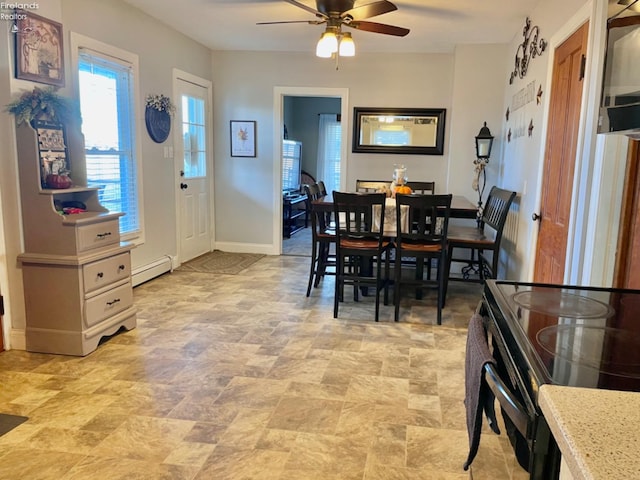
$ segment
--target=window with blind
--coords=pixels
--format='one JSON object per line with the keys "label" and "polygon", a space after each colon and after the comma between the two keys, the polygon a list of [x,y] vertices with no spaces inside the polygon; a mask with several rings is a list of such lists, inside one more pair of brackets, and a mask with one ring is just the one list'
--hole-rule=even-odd
{"label": "window with blind", "polygon": [[99,198],[102,205],[112,212],[125,212],[124,216],[120,217],[120,230],[123,238],[132,238],[138,236],[141,232],[138,180],[139,173],[137,167],[135,143],[134,91],[134,69],[132,64],[92,50],[80,48],[78,54],[79,95],[82,118],[82,132],[85,138],[85,147],[87,178],[88,186],[100,187]]}
{"label": "window with blind", "polygon": [[334,114],[319,114],[319,121],[318,158],[318,171],[321,178],[324,182],[328,193],[340,190],[341,142],[341,135],[342,131],[340,122],[338,115]]}

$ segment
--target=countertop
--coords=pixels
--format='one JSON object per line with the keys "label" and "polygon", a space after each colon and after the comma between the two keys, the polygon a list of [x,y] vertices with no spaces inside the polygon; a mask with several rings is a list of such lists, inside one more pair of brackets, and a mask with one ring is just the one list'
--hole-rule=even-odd
{"label": "countertop", "polygon": [[544,385],[540,387],[539,403],[570,472],[575,480],[586,479],[592,480],[640,479],[640,393],[550,385]]}

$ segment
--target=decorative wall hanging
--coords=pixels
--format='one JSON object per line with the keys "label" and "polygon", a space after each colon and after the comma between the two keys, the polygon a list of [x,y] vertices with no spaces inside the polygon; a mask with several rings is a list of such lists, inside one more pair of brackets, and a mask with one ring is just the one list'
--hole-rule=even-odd
{"label": "decorative wall hanging", "polygon": [[541,102],[541,100],[543,93],[543,92],[541,84],[540,83],[536,96],[536,101],[538,106]]}
{"label": "decorative wall hanging", "polygon": [[171,128],[171,116],[174,112],[175,108],[169,97],[162,95],[154,95],[150,94],[146,96],[145,120],[146,128],[152,140],[157,143],[162,143],[167,139]]}
{"label": "decorative wall hanging", "polygon": [[532,59],[540,55],[545,51],[547,44],[545,40],[539,37],[539,27],[535,26],[531,27],[531,21],[527,16],[525,25],[523,29],[523,33],[524,41],[517,47],[515,58],[515,67],[513,71],[510,75],[509,84],[512,84],[516,77],[523,78],[526,76],[529,64]]}
{"label": "decorative wall hanging", "polygon": [[230,123],[231,145],[231,157],[256,157],[256,137],[255,133],[256,129],[256,121],[236,121],[232,120]]}
{"label": "decorative wall hanging", "polygon": [[61,87],[65,85],[64,72],[62,24],[45,18],[24,10],[16,10],[15,14],[17,19],[12,30],[16,37],[15,46],[15,78],[38,82]]}

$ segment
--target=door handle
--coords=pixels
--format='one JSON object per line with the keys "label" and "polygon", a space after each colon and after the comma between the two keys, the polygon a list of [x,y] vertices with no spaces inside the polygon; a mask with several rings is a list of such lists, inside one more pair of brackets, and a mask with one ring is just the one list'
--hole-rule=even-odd
{"label": "door handle", "polygon": [[184,183],[180,183],[180,188],[183,190],[188,188],[188,185]]}
{"label": "door handle", "polygon": [[534,212],[531,217],[533,221],[536,221],[541,220],[541,216]]}

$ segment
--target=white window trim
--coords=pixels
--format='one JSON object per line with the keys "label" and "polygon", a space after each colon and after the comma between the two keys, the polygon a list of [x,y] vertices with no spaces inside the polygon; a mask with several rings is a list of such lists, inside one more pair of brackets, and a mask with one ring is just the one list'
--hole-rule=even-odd
{"label": "white window trim", "polygon": [[100,55],[109,56],[115,59],[132,65],[133,81],[133,90],[132,94],[135,129],[133,133],[133,149],[135,153],[137,174],[136,179],[138,196],[137,200],[139,216],[139,232],[124,234],[121,239],[139,245],[143,244],[145,240],[143,189],[142,152],[141,144],[142,134],[142,116],[139,81],[139,56],[129,52],[74,32],[70,32],[70,40],[72,75],[74,97],[79,99],[79,82],[78,78],[79,52],[81,48],[94,51]]}

